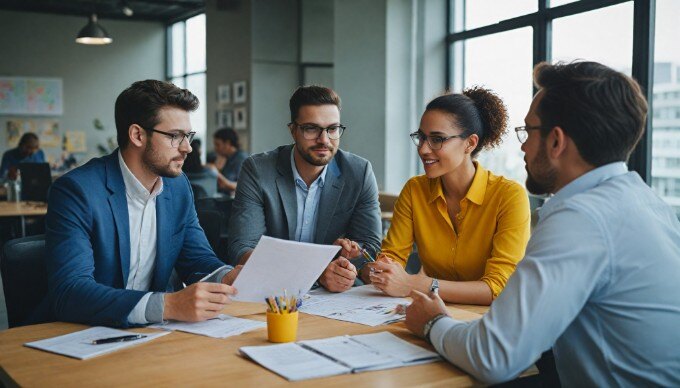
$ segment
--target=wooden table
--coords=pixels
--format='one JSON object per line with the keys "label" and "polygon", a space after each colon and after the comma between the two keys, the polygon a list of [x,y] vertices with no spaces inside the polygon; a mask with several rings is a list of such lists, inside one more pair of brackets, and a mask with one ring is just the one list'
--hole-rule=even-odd
{"label": "wooden table", "polygon": [[16,202],[0,201],[0,217],[20,217],[21,220],[22,236],[25,236],[25,216],[44,216],[47,212],[47,203],[41,202],[22,201]]}
{"label": "wooden table", "polygon": [[[266,387],[293,384],[281,377],[238,354],[238,349],[244,345],[267,345],[266,328],[224,339],[217,339],[178,332],[174,332],[148,343],[84,361],[24,347],[24,343],[69,333],[86,328],[82,325],[58,322],[10,329],[0,333],[0,382],[10,386],[165,386],[205,385]],[[362,386],[416,386],[420,385],[455,386],[481,385],[477,381],[446,361],[416,366],[307,380],[295,383],[302,386],[355,388]],[[373,327],[333,320],[301,313],[297,340],[322,338],[346,334],[351,335],[383,331],[387,330],[410,342],[432,349],[426,342],[411,334],[402,323]],[[266,321],[263,304],[233,303],[223,313],[257,320]],[[451,306],[451,310],[455,318],[466,320],[479,318],[488,308],[480,306]],[[150,332],[154,329],[142,328],[133,331]]]}

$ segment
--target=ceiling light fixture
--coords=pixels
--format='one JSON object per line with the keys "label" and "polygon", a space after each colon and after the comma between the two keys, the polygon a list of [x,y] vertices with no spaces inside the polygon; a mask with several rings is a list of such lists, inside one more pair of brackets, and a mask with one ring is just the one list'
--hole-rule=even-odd
{"label": "ceiling light fixture", "polygon": [[134,12],[134,11],[130,6],[127,0],[121,0],[121,5],[123,14],[128,17],[129,17],[133,16]]}
{"label": "ceiling light fixture", "polygon": [[112,40],[102,26],[98,23],[96,14],[93,13],[90,17],[89,21],[87,25],[81,29],[76,39],[76,43],[91,45],[104,45],[108,44],[112,42]]}

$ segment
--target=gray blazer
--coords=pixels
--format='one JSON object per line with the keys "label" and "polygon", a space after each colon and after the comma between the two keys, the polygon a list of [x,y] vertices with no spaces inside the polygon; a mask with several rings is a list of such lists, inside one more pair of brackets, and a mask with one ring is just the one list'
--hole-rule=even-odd
{"label": "gray blazer", "polygon": [[[238,183],[229,223],[229,235],[228,260],[234,263],[247,251],[254,248],[262,235],[283,239],[294,240],[297,220],[297,201],[290,159],[292,145],[285,145],[271,151],[250,156],[243,164]],[[346,237],[363,245],[369,252],[374,253],[378,250],[381,242],[381,223],[377,184],[369,161],[348,152],[340,149],[329,164],[318,207],[317,223],[314,243],[323,244],[331,244],[340,237]]]}

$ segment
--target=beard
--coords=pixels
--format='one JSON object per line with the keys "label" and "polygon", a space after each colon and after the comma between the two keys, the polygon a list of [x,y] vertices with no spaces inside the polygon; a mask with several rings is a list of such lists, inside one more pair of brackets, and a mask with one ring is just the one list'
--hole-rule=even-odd
{"label": "beard", "polygon": [[536,195],[550,194],[554,193],[555,183],[557,179],[557,171],[550,165],[545,148],[545,144],[541,144],[538,152],[533,162],[534,170],[533,172],[529,170],[529,163],[525,161],[527,173],[526,187],[529,192]]}
{"label": "beard", "polygon": [[[312,165],[317,166],[324,166],[328,164],[333,158],[337,151],[337,149],[332,145],[316,145],[303,150],[302,146],[296,142],[295,148],[296,147],[298,151],[304,160]],[[329,155],[325,157],[319,157],[313,154],[313,151],[317,149],[322,149],[324,148],[329,150]]]}
{"label": "beard", "polygon": [[184,161],[186,155],[181,154],[180,156],[173,158],[166,162],[165,163],[164,159],[157,151],[150,142],[147,142],[142,158],[143,165],[150,171],[156,175],[168,178],[173,178],[178,176],[182,173],[181,167],[173,170],[172,163],[176,161]]}

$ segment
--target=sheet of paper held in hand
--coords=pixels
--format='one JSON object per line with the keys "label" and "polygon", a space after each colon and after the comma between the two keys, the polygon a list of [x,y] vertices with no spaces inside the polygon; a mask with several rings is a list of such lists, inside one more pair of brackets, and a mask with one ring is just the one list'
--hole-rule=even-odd
{"label": "sheet of paper held in hand", "polygon": [[403,298],[391,297],[378,290],[372,284],[353,288],[342,293],[332,293],[322,289],[314,290],[304,298],[300,311],[309,314],[321,316],[328,318],[373,326],[392,323],[404,319],[404,315],[397,314],[396,307],[401,304],[409,304],[408,300]]}
{"label": "sheet of paper held in hand", "polygon": [[[145,333],[139,333],[126,331],[104,327],[92,327],[87,329],[47,339],[26,343],[25,346],[63,355],[83,360],[109,353],[126,348],[143,344],[170,333],[171,332]],[[92,343],[94,340],[122,336],[133,335],[135,334],[144,334],[146,337],[134,341],[116,342],[96,345]]]}
{"label": "sheet of paper held in hand", "polygon": [[266,322],[239,318],[221,314],[218,317],[200,322],[179,322],[175,321],[163,324],[154,324],[149,327],[166,330],[181,331],[194,334],[207,336],[215,338],[225,338],[242,334],[246,332],[262,328],[266,328]]}
{"label": "sheet of paper held in hand", "polygon": [[289,295],[303,295],[308,292],[341,247],[333,245],[322,245],[284,240],[263,236],[260,240],[253,253],[244,266],[233,284],[239,293],[232,299],[237,301],[258,302],[263,302],[266,297],[274,295],[280,295],[285,289]]}

